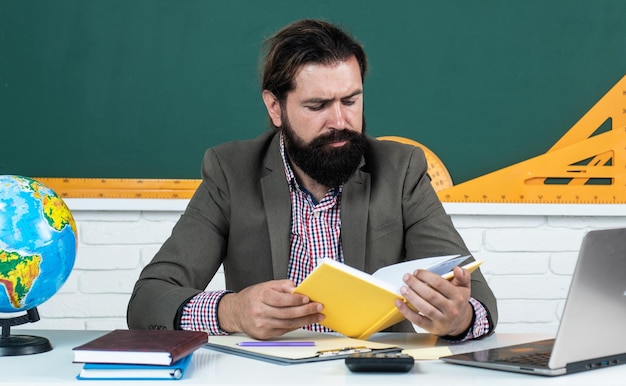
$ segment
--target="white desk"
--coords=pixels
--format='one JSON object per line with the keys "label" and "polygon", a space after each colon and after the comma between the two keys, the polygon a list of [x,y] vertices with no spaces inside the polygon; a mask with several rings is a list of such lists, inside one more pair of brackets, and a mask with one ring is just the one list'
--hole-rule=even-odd
{"label": "white desk", "polygon": [[[0,357],[0,383],[15,386],[84,384],[105,385],[169,384],[202,385],[373,385],[453,385],[457,386],[480,385],[539,385],[543,384],[572,386],[581,385],[624,385],[626,376],[626,366],[619,366],[553,378],[480,369],[450,364],[439,361],[418,361],[409,373],[393,374],[351,373],[341,360],[283,366],[222,353],[203,348],[195,353],[184,379],[177,381],[79,381],[75,379],[82,365],[73,363],[72,348],[103,334],[103,331],[35,330],[12,329],[12,333],[44,336],[52,342],[53,350],[45,353],[21,356]],[[497,334],[483,340],[469,342],[450,347],[456,353],[529,341],[547,337],[544,335]],[[432,336],[412,334],[377,334],[372,340],[395,344],[405,348],[432,347],[435,341]]]}

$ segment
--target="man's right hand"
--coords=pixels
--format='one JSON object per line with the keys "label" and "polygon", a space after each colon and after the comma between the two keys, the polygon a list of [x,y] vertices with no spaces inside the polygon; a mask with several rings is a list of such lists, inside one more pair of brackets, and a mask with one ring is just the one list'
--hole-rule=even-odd
{"label": "man's right hand", "polygon": [[274,280],[251,286],[237,293],[225,294],[218,305],[218,318],[221,329],[228,332],[243,332],[254,339],[269,339],[297,329],[310,324],[321,322],[325,317],[320,313],[324,307],[319,303],[311,302],[308,297],[298,294],[293,294],[294,284],[291,280]]}

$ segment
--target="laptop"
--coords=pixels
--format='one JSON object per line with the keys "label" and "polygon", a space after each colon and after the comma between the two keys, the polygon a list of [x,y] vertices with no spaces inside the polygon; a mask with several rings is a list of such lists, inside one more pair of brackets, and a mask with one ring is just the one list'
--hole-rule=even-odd
{"label": "laptop", "polygon": [[556,337],[552,339],[441,357],[444,362],[492,369],[549,376],[554,376],[602,368],[626,363],[626,228],[617,229],[591,230],[584,236]]}

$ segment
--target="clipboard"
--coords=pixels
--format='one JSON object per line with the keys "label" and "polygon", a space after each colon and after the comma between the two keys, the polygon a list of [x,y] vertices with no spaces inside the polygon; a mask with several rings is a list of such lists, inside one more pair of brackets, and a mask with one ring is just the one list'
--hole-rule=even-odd
{"label": "clipboard", "polygon": [[[402,348],[388,344],[348,338],[340,335],[329,333],[319,333],[302,330],[298,330],[270,340],[276,345],[269,346],[239,346],[243,342],[266,342],[253,339],[244,334],[234,334],[223,336],[211,336],[208,343],[203,346],[212,350],[259,360],[281,365],[287,365],[339,359],[343,359],[354,353],[364,353],[401,352]],[[287,343],[296,341],[307,341],[314,342],[314,345],[306,346],[288,346]],[[286,344],[281,347],[281,342]]]}

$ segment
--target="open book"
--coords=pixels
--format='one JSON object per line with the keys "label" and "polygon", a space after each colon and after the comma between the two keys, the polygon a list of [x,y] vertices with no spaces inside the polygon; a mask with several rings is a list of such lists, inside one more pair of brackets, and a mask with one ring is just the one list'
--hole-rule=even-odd
{"label": "open book", "polygon": [[[293,292],[308,296],[311,300],[323,304],[325,318],[321,324],[348,337],[359,339],[368,339],[371,335],[405,319],[394,304],[397,298],[406,302],[399,290],[404,283],[401,277],[406,273],[411,273],[418,269],[425,269],[443,276],[447,279],[452,279],[451,270],[471,256],[450,255],[412,260],[383,267],[371,275],[331,259],[324,259]],[[475,270],[481,262],[475,261],[463,267],[471,271]]]}

